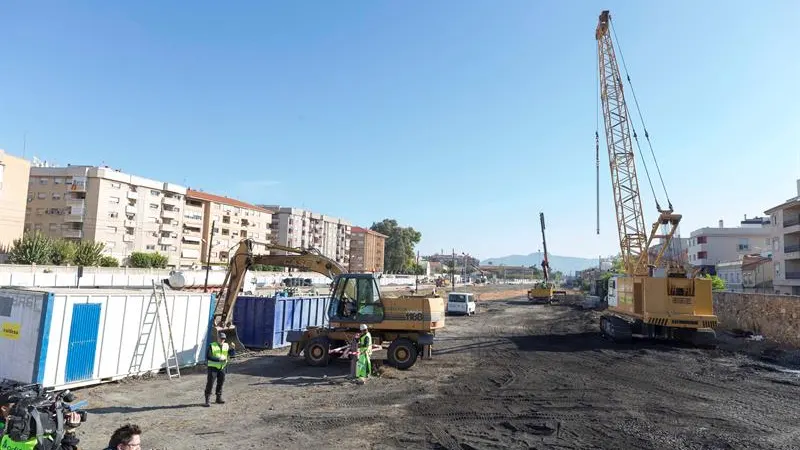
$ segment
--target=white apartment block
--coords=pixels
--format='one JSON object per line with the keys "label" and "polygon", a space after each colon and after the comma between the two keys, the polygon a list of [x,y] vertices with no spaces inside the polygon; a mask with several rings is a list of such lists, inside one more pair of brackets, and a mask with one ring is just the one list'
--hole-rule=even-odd
{"label": "white apartment block", "polygon": [[349,263],[351,232],[351,223],[342,219],[297,208],[287,207],[281,207],[277,205],[260,205],[261,207],[274,211],[272,217],[272,229],[276,244],[299,248],[317,248],[321,253],[347,267]]}
{"label": "white apartment block", "polygon": [[199,255],[192,252],[182,252],[182,223],[186,187],[131,175],[108,167],[82,166],[62,167],[31,167],[30,173],[25,224],[26,229],[39,230],[52,237],[100,242],[105,243],[105,253],[116,258],[124,265],[132,252],[158,252],[169,257],[169,268],[188,268],[199,263]]}
{"label": "white apartment block", "polygon": [[[272,211],[230,198],[189,189],[187,195],[183,226],[183,248],[191,248],[194,254],[205,263],[216,264],[227,263],[241,240],[247,238],[253,240],[253,254],[268,254],[267,245],[272,242]],[[212,239],[210,251],[208,243]]]}
{"label": "white apartment block", "polygon": [[746,254],[761,253],[768,251],[770,247],[770,229],[769,224],[760,218],[754,219],[745,219],[738,228],[725,228],[721,219],[717,228],[707,227],[698,229],[690,233],[688,255],[689,263],[696,267],[702,267],[714,274],[716,265],[721,262],[736,260],[741,256]]}
{"label": "white apartment block", "polygon": [[776,293],[785,294],[800,295],[800,180],[797,180],[797,196],[788,200],[782,204],[769,209],[765,213],[771,216],[771,239],[774,274],[773,279],[773,286]]}

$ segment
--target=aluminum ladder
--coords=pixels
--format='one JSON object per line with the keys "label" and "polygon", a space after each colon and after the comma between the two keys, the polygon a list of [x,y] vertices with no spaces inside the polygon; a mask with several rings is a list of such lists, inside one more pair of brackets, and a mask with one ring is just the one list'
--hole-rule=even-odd
{"label": "aluminum ladder", "polygon": [[[129,374],[136,375],[141,374],[141,367],[154,326],[157,322],[161,340],[163,353],[166,360],[166,372],[169,379],[180,377],[179,363],[174,344],[170,317],[166,302],[166,294],[163,283],[157,283],[153,279],[152,284],[152,293],[145,311],[141,329],[129,370]],[[163,338],[164,322],[165,320],[168,333],[168,339]],[[161,312],[162,302],[164,304],[163,319]]]}

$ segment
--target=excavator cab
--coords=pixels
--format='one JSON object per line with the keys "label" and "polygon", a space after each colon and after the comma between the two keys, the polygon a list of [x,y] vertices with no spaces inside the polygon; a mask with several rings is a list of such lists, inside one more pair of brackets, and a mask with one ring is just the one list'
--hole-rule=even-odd
{"label": "excavator cab", "polygon": [[378,323],[384,321],[384,308],[381,298],[377,278],[372,274],[342,274],[335,277],[328,314],[331,322],[362,323]]}

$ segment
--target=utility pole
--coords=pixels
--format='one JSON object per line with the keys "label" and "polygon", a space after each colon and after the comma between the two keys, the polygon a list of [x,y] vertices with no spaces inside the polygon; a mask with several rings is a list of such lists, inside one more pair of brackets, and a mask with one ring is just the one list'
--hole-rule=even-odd
{"label": "utility pole", "polygon": [[416,262],[415,273],[416,274],[415,279],[415,293],[419,292],[418,291],[419,277],[419,271],[420,267],[419,262],[420,259],[419,250],[417,252]]}
{"label": "utility pole", "polygon": [[452,258],[451,279],[451,292],[455,290],[455,275],[456,259],[455,250],[453,247],[452,252]]}
{"label": "utility pole", "polygon": [[208,283],[210,268],[210,261],[214,235],[215,225],[216,221],[212,221],[212,225],[211,229],[210,238],[208,243],[208,247],[206,261],[206,270],[204,286],[204,293],[208,292]]}

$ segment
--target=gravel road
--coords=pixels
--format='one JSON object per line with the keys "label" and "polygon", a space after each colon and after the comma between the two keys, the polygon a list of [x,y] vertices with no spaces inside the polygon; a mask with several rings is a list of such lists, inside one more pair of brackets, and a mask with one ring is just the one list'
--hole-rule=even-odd
{"label": "gravel road", "polygon": [[621,346],[602,340],[597,327],[599,312],[578,310],[567,304],[554,306],[532,305],[523,299],[481,302],[477,316],[448,318],[446,330],[438,337],[433,360],[423,360],[406,372],[381,367],[382,375],[360,386],[347,380],[348,363],[342,361],[325,368],[309,368],[299,359],[287,358],[285,349],[236,360],[227,376],[225,405],[201,406],[205,368],[184,372],[180,380],[153,379],[111,384],[80,390],[78,396],[90,400],[90,422],[80,428],[81,448],[102,448],[114,427],[128,420],[139,424],[145,429],[144,448],[174,449],[221,448],[349,449],[353,448],[524,449],[782,449],[797,448],[800,437],[798,394],[800,375],[740,352],[742,340],[725,339],[718,350],[702,350],[660,343],[642,342]]}

